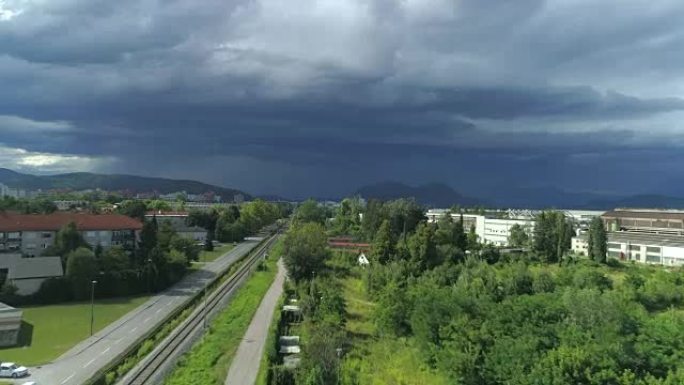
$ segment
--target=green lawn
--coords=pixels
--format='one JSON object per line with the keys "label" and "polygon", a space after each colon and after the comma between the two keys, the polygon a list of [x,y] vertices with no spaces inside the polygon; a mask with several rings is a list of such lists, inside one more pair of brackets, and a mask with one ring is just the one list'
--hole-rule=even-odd
{"label": "green lawn", "polygon": [[225,244],[214,248],[216,249],[212,251],[204,251],[204,250],[200,253],[199,262],[211,262],[215,260],[232,249],[234,248],[233,244]]}
{"label": "green lawn", "polygon": [[[0,349],[0,355],[3,361],[12,361],[23,365],[34,366],[52,361],[90,335],[90,302],[30,307],[22,308],[23,312],[22,330],[20,336],[20,347]],[[146,301],[150,297],[144,296],[98,300],[95,304],[95,318],[94,327],[95,331],[100,330]]]}
{"label": "green lawn", "polygon": [[358,268],[354,274],[341,279],[348,314],[346,328],[353,347],[342,362],[342,376],[351,384],[352,378],[360,384],[379,385],[389,384],[416,385],[428,384],[435,385],[449,384],[446,376],[430,368],[424,364],[420,353],[410,338],[384,338],[375,336],[375,326],[372,321],[372,312],[376,305],[367,298]]}

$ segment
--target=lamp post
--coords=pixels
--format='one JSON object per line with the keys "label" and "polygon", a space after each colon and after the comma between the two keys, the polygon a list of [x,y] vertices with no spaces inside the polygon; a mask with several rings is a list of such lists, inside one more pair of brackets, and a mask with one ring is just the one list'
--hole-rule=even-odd
{"label": "lamp post", "polygon": [[90,336],[94,335],[93,334],[94,316],[94,300],[95,286],[98,282],[96,280],[92,280],[91,283],[91,310],[90,331]]}
{"label": "lamp post", "polygon": [[148,265],[147,268],[147,279],[148,293],[151,293],[151,276],[152,260],[153,259],[149,258],[147,260]]}

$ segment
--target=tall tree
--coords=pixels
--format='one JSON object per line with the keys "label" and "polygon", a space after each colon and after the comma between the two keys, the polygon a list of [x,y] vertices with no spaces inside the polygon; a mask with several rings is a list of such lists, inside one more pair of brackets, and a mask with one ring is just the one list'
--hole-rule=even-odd
{"label": "tall tree", "polygon": [[96,275],[97,267],[95,257],[92,250],[82,247],[68,253],[66,275],[72,287],[72,292],[75,299],[83,300],[88,298],[90,293],[92,282]]}
{"label": "tall tree", "polygon": [[315,273],[323,268],[324,262],[328,255],[326,231],[320,223],[311,222],[302,224],[294,224],[285,236],[283,253],[285,257],[285,262],[288,268],[288,272],[295,281],[299,281],[312,278]]}
{"label": "tall tree", "polygon": [[588,249],[588,254],[589,258],[601,263],[606,263],[607,247],[607,233],[603,221],[598,217],[592,219],[589,230]]}
{"label": "tall tree", "polygon": [[477,235],[476,228],[474,224],[472,224],[467,235],[467,249],[471,251],[475,251],[480,249],[480,247],[479,236]]}
{"label": "tall tree", "polygon": [[459,219],[455,224],[454,232],[455,240],[454,245],[464,253],[468,247],[468,238],[465,232],[464,223],[464,218],[462,213]]}
{"label": "tall tree", "polygon": [[389,221],[383,221],[374,238],[371,249],[371,255],[382,264],[386,264],[393,258],[395,253],[394,246],[394,242]]}
{"label": "tall tree", "polygon": [[157,247],[158,241],[157,235],[158,227],[156,216],[154,216],[151,220],[144,222],[140,235],[140,242],[138,250],[139,252],[139,264],[144,264],[153,249]]}
{"label": "tall tree", "polygon": [[528,245],[529,240],[529,236],[525,228],[518,224],[514,224],[510,229],[510,233],[508,241],[509,245],[513,247],[523,247]]}
{"label": "tall tree", "polygon": [[441,263],[440,257],[440,253],[438,253],[435,241],[435,234],[434,227],[421,222],[416,229],[415,233],[411,237],[408,242],[411,259],[411,263],[418,269],[418,272],[427,270],[433,268]]}
{"label": "tall tree", "polygon": [[56,253],[64,258],[68,258],[69,253],[79,248],[84,247],[89,248],[89,246],[77,229],[75,222],[70,222],[57,232],[55,237],[54,250]]}
{"label": "tall tree", "polygon": [[309,199],[304,202],[297,207],[294,217],[294,221],[301,223],[312,222],[318,223],[322,225],[325,223],[326,215],[325,209],[318,204],[315,200]]}

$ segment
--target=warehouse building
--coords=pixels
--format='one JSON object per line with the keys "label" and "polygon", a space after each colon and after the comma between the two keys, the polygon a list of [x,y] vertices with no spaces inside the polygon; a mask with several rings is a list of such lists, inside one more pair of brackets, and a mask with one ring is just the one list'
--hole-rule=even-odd
{"label": "warehouse building", "polygon": [[[684,237],[658,234],[631,232],[609,232],[607,246],[608,250],[607,257],[618,259],[624,261],[633,261],[641,263],[654,264],[669,266],[680,266],[684,265]],[[588,255],[588,237],[586,233],[572,239],[572,250],[579,255]]]}
{"label": "warehouse building", "polygon": [[673,235],[684,236],[684,211],[678,210],[631,209],[617,209],[604,213],[602,216],[606,229],[611,232],[623,231]]}

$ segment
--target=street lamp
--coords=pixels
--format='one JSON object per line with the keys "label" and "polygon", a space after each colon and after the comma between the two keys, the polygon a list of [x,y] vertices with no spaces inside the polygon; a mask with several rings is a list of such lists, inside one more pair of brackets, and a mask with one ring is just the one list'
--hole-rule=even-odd
{"label": "street lamp", "polygon": [[152,260],[153,259],[149,258],[147,260],[148,265],[147,268],[147,279],[148,293],[151,293],[151,276]]}
{"label": "street lamp", "polygon": [[91,311],[90,332],[91,337],[93,334],[94,314],[94,302],[95,286],[97,283],[97,281],[92,279],[91,284]]}

